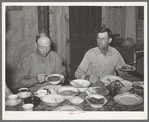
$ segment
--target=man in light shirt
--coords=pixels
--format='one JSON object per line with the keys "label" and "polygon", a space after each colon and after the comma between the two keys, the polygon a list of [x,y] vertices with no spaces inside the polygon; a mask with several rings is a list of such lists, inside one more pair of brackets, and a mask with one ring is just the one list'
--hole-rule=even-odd
{"label": "man in light shirt", "polygon": [[122,57],[118,51],[115,48],[111,47],[110,47],[109,43],[111,43],[112,39],[112,33],[110,29],[103,27],[99,30],[97,37],[97,47],[91,49],[87,51],[83,59],[75,73],[75,77],[79,79],[85,79],[90,81],[94,83],[98,81],[99,81],[100,78],[107,75],[113,75],[117,74],[114,72],[119,69],[123,66],[125,65],[125,63]]}
{"label": "man in light shirt", "polygon": [[46,76],[47,76],[51,74],[63,74],[65,78],[66,74],[66,69],[63,65],[62,59],[60,57],[56,52],[52,51],[51,50],[51,46],[52,42],[50,38],[45,34],[38,34],[36,38],[36,44],[35,44],[37,51],[34,53],[27,56],[19,63],[19,67],[20,71],[17,78],[13,83],[12,85],[12,89],[17,92],[19,88],[24,87],[25,87],[29,88],[32,92],[36,91],[43,86],[49,85],[49,83],[45,81]]}

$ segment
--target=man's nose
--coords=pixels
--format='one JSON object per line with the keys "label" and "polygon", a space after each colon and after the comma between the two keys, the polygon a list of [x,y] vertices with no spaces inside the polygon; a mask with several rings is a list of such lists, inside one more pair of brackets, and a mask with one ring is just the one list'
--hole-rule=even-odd
{"label": "man's nose", "polygon": [[47,53],[49,49],[48,47],[45,47],[45,52]]}
{"label": "man's nose", "polygon": [[44,51],[45,54],[47,52],[47,48],[45,46]]}

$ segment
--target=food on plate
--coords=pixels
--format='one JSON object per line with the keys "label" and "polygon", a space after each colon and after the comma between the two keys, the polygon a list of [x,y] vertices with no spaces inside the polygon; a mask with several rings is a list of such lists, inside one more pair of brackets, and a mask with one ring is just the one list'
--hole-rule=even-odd
{"label": "food on plate", "polygon": [[72,90],[64,90],[66,91],[61,91],[60,94],[64,96],[69,96],[74,95],[78,92],[76,92]]}
{"label": "food on plate", "polygon": [[59,81],[61,78],[58,76],[51,76],[46,79],[49,81]]}
{"label": "food on plate", "polygon": [[103,98],[98,98],[100,99],[93,97],[89,98],[88,97],[88,101],[92,104],[104,104],[105,99]]}
{"label": "food on plate", "polygon": [[121,67],[121,70],[127,71],[131,71],[135,70],[135,67],[133,66],[131,66],[127,64],[127,65]]}
{"label": "food on plate", "polygon": [[108,76],[101,77],[100,81],[106,84],[110,84],[112,81],[117,80],[122,81],[123,79],[117,76],[110,75],[106,75]]}
{"label": "food on plate", "polygon": [[104,87],[97,87],[96,89],[95,87],[95,92],[98,94],[103,95],[107,95],[109,91]]}

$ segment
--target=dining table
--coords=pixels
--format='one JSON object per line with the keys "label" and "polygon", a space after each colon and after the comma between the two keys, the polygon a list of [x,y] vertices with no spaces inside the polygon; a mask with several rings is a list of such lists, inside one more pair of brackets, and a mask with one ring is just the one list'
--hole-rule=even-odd
{"label": "dining table", "polygon": [[[108,101],[103,107],[99,108],[94,108],[90,106],[86,100],[84,100],[84,102],[76,106],[80,107],[83,111],[144,111],[144,92],[141,92],[141,93],[134,90],[132,90],[130,91],[134,94],[140,95],[138,96],[142,97],[143,101],[141,103],[134,105],[125,105],[117,103],[114,99],[114,97],[112,97],[108,94],[104,96],[107,100]],[[77,105],[72,104],[69,100],[66,100],[60,104],[56,106],[47,106],[42,100],[38,106],[34,107],[34,111],[52,111],[61,106],[75,106]],[[144,80],[142,79],[141,79],[129,73],[123,72],[125,73],[122,73],[120,77],[124,79],[125,80],[127,80],[133,82],[139,82]],[[22,107],[22,106],[24,103],[24,99],[21,100],[23,101],[19,104],[15,106],[9,106],[5,105],[5,111],[24,111]],[[80,97],[85,99],[85,98],[88,94],[85,92],[81,92],[77,95],[79,96],[80,96]],[[98,82],[96,85],[98,86]]]}

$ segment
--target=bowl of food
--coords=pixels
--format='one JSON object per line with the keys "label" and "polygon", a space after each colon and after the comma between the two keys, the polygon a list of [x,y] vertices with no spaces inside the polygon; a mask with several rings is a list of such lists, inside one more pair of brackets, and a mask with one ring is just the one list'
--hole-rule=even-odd
{"label": "bowl of food", "polygon": [[104,96],[97,94],[89,94],[89,95],[85,97],[85,98],[88,103],[88,105],[89,103],[91,107],[96,108],[100,108],[104,106],[102,105],[104,105],[108,102],[106,98]]}
{"label": "bowl of food", "polygon": [[80,90],[74,87],[68,86],[64,86],[62,87],[59,89],[58,88],[58,92],[57,90],[58,94],[62,95],[65,99],[69,99],[77,95],[77,93],[78,95],[80,91],[78,91]]}
{"label": "bowl of food", "polygon": [[97,86],[95,87],[89,87],[89,89],[88,89],[91,93],[96,94],[103,95],[104,96],[109,94],[109,92],[105,86],[100,87],[99,85],[99,87]]}
{"label": "bowl of food", "polygon": [[78,105],[84,102],[84,99],[78,96],[74,96],[76,97],[72,97],[69,101],[71,101],[69,102],[75,105]]}
{"label": "bowl of food", "polygon": [[81,79],[74,79],[76,80],[72,80],[70,83],[70,85],[77,88],[82,92],[86,90],[87,88],[88,90],[88,88],[91,84],[91,82],[87,80]]}
{"label": "bowl of food", "polygon": [[50,106],[54,106],[58,105],[66,100],[65,99],[62,95],[60,95],[54,94],[56,95],[52,94],[54,95],[51,94],[46,96],[41,100],[47,105]]}
{"label": "bowl of food", "polygon": [[46,82],[47,80],[50,84],[55,85],[59,84],[60,82],[64,80],[64,75],[60,74],[50,74],[52,75],[48,75],[46,78]]}

